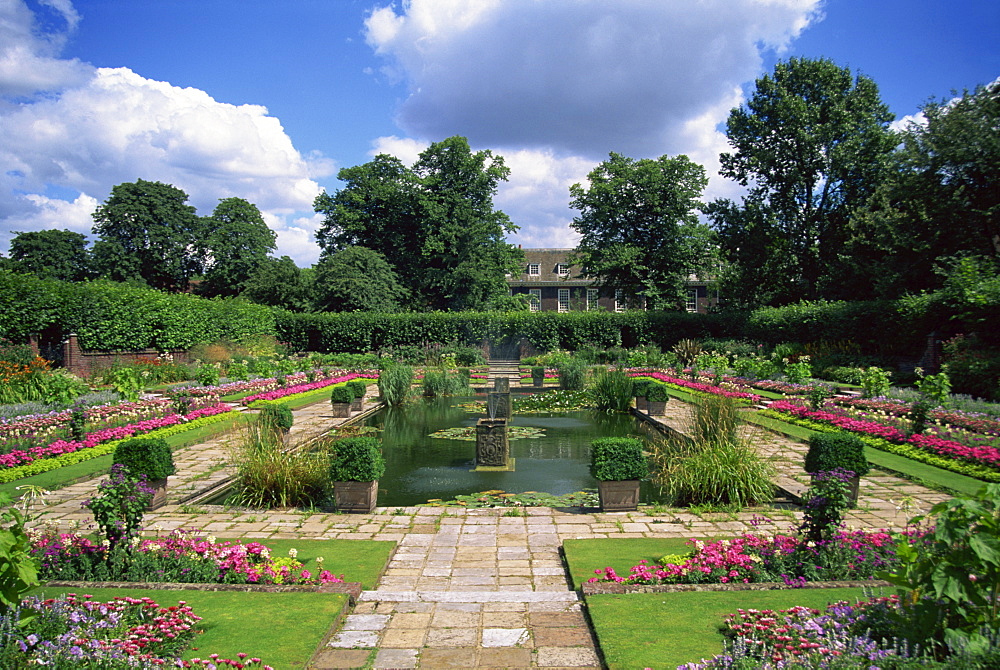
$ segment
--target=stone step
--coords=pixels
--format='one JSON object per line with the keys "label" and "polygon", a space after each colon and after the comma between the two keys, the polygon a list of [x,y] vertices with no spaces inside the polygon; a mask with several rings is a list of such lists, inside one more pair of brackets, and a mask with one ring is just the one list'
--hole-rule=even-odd
{"label": "stone step", "polygon": [[502,602],[509,603],[553,602],[575,602],[579,600],[576,592],[570,591],[395,591],[374,590],[362,592],[359,601],[397,602],[474,603]]}

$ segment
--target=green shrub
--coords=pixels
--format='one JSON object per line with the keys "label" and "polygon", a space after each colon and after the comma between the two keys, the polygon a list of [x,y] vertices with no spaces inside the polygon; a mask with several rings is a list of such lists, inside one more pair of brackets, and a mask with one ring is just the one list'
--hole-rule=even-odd
{"label": "green shrub", "polygon": [[379,393],[385,403],[389,405],[398,405],[403,403],[409,395],[413,377],[413,369],[409,366],[401,364],[392,364],[380,371],[378,383]]}
{"label": "green shrub", "polygon": [[651,385],[654,383],[652,379],[646,378],[633,378],[633,397],[645,398]]}
{"label": "green shrub", "polygon": [[574,358],[568,358],[559,364],[557,368],[559,379],[559,387],[563,390],[582,390],[585,386],[585,380],[588,367],[584,361]]}
{"label": "green shrub", "polygon": [[533,366],[531,369],[531,376],[534,384],[539,385],[544,382],[545,374],[545,370],[546,370],[544,366]]}
{"label": "green shrub", "polygon": [[113,463],[124,465],[132,476],[144,475],[151,481],[165,478],[175,473],[175,468],[171,451],[164,438],[134,438],[121,441],[114,450]]}
{"label": "green shrub", "polygon": [[265,402],[258,405],[259,411],[257,420],[262,426],[266,426],[276,430],[287,431],[292,427],[294,421],[294,417],[292,412],[287,405],[276,402]]}
{"label": "green shrub", "polygon": [[649,384],[646,387],[646,400],[652,402],[665,402],[669,401],[670,396],[665,385],[656,381],[650,380]]}
{"label": "green shrub", "polygon": [[366,381],[359,379],[351,380],[346,384],[352,391],[354,398],[364,398],[367,393],[367,387],[368,385]]}
{"label": "green shrub", "polygon": [[337,404],[350,403],[352,402],[355,396],[352,388],[346,384],[341,384],[333,387],[331,391],[331,403]]}
{"label": "green shrub", "polygon": [[600,481],[620,481],[646,478],[649,474],[649,470],[646,457],[643,450],[643,442],[636,438],[601,438],[591,442],[591,461],[590,470],[593,477]]}
{"label": "green shrub", "polygon": [[596,405],[600,409],[607,409],[620,412],[628,411],[634,394],[633,381],[624,370],[604,370],[595,375],[590,389]]}
{"label": "green shrub", "polygon": [[860,381],[865,399],[885,396],[888,392],[891,385],[891,373],[881,368],[872,366],[862,371],[860,377]]}
{"label": "green shrub", "polygon": [[805,471],[811,473],[824,472],[839,468],[852,471],[858,476],[865,476],[869,471],[870,467],[864,453],[864,443],[859,436],[847,432],[840,431],[834,432],[813,434],[810,438],[808,451],[805,458]]}
{"label": "green shrub", "polygon": [[347,437],[332,444],[333,454],[330,460],[330,481],[356,481],[365,482],[379,479],[384,474],[385,462],[380,450],[381,442],[374,437]]}

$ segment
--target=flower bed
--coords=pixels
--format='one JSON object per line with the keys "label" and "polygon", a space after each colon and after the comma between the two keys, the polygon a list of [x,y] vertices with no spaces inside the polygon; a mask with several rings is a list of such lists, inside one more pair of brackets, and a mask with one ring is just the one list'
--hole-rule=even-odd
{"label": "flower bed", "polygon": [[31,463],[37,460],[51,458],[90,448],[106,442],[123,439],[173,425],[228,412],[230,408],[222,403],[196,410],[184,415],[176,414],[140,421],[136,423],[99,430],[86,435],[83,440],[57,440],[48,445],[33,447],[27,451],[15,450],[0,456],[0,468],[11,468]]}
{"label": "flower bed", "polygon": [[7,668],[42,666],[68,667],[70,662],[85,667],[141,667],[168,666],[186,668],[220,667],[273,669],[258,658],[239,653],[238,660],[220,658],[213,653],[208,660],[180,660],[180,655],[189,648],[198,632],[196,625],[201,620],[183,600],[174,606],[162,607],[150,598],[117,597],[107,602],[92,601],[89,595],[68,594],[56,599],[27,598],[10,615],[0,618],[5,643],[0,650],[0,663]]}
{"label": "flower bed", "polygon": [[[928,418],[943,425],[949,425],[982,434],[996,436],[1000,435],[1000,421],[995,420],[981,415],[967,413],[956,410],[947,410],[939,408],[929,411]],[[881,412],[898,417],[907,417],[912,410],[912,403],[896,400],[880,398],[839,398],[834,401],[838,405],[854,408]]]}
{"label": "flower bed", "polygon": [[327,387],[361,378],[372,379],[377,379],[377,374],[365,372],[366,373],[351,373],[318,381],[279,388],[269,391],[248,396],[242,399],[241,403],[247,406],[254,402],[275,400],[289,396],[322,389]]}
{"label": "flower bed", "polygon": [[828,411],[814,410],[791,401],[777,401],[770,404],[769,409],[776,412],[798,418],[817,422],[864,435],[877,437],[896,444],[909,444],[933,454],[978,466],[985,466],[992,469],[1000,469],[1000,449],[992,446],[971,446],[935,436],[919,434],[908,435],[902,430],[873,421],[858,419],[839,415]]}
{"label": "flower bed", "polygon": [[[54,533],[29,531],[32,542],[31,553],[39,559],[41,580],[126,581],[274,585],[317,585],[344,584],[344,578],[321,569],[314,575],[292,556],[276,557],[261,543],[218,542],[211,536],[204,538],[179,530],[166,536],[142,539],[133,547],[112,551],[105,546],[73,533]],[[321,566],[323,559],[318,557],[317,561]]]}
{"label": "flower bed", "polygon": [[651,378],[677,388],[686,390],[732,398],[752,404],[759,402],[761,397],[752,393],[738,390],[739,387],[731,388],[681,379],[659,372],[630,372],[630,376],[634,378],[645,377]]}
{"label": "flower bed", "polygon": [[[0,484],[31,476],[112,453],[119,440],[113,440],[94,446],[47,458],[34,460],[24,465],[0,469]],[[202,416],[191,421],[180,422],[163,428],[159,428],[146,433],[149,437],[165,437],[213,423],[219,422],[238,415],[233,411],[228,411],[228,407],[220,406],[224,409],[219,413],[208,416]]]}
{"label": "flower bed", "polygon": [[840,530],[828,540],[808,542],[796,537],[780,534],[769,536],[747,533],[735,538],[709,542],[694,539],[687,543],[694,548],[687,556],[671,557],[661,565],[651,565],[644,561],[633,567],[628,575],[618,575],[613,568],[598,569],[588,583],[610,583],[630,585],[761,583],[782,583],[788,587],[799,587],[815,581],[872,579],[878,571],[885,570],[895,563],[897,541],[904,536],[884,531],[850,531]]}

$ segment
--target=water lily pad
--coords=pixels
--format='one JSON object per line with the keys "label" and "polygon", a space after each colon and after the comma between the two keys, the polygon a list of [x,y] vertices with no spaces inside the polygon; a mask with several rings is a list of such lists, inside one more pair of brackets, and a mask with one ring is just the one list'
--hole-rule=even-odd
{"label": "water lily pad", "polygon": [[[429,435],[432,438],[461,440],[466,441],[475,441],[476,437],[475,430],[475,426],[466,426],[464,427],[454,427],[443,429]],[[508,440],[529,439],[537,439],[544,436],[544,429],[533,427],[511,426],[508,429]]]}

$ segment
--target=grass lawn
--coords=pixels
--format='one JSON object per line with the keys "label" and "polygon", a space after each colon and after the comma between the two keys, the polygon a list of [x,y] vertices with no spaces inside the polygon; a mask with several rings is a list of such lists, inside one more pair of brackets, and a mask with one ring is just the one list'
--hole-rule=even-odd
{"label": "grass lawn", "polygon": [[572,580],[574,589],[579,589],[586,580],[594,576],[594,570],[612,567],[619,574],[626,574],[643,559],[655,564],[663,555],[685,553],[691,549],[684,538],[599,538],[595,539],[565,540],[563,544],[563,550]]}
{"label": "grass lawn", "polygon": [[105,601],[117,596],[150,597],[162,606],[171,606],[182,600],[193,608],[195,614],[203,619],[199,624],[203,632],[195,638],[192,649],[184,654],[184,658],[206,658],[213,653],[225,658],[236,658],[240,652],[256,657],[277,670],[302,670],[325,634],[348,605],[348,596],[341,594],[237,592],[205,592],[193,590],[167,591],[135,589],[77,589],[43,587],[32,593],[50,597],[69,592],[93,595],[95,600]]}
{"label": "grass lawn", "polygon": [[666,669],[721,653],[723,637],[717,631],[725,616],[740,609],[785,609],[798,605],[821,609],[831,602],[864,598],[862,588],[839,588],[835,589],[801,589],[766,591],[656,593],[615,595],[595,595],[586,597],[587,607],[609,670],[631,670],[645,668]]}
{"label": "grass lawn", "polygon": [[288,556],[289,549],[296,548],[298,560],[306,564],[306,568],[315,574],[318,572],[314,559],[319,556],[324,557],[323,568],[338,576],[343,575],[346,582],[361,582],[363,590],[372,590],[392,554],[396,541],[358,540],[314,540],[268,539],[258,541],[270,548],[273,556]]}

